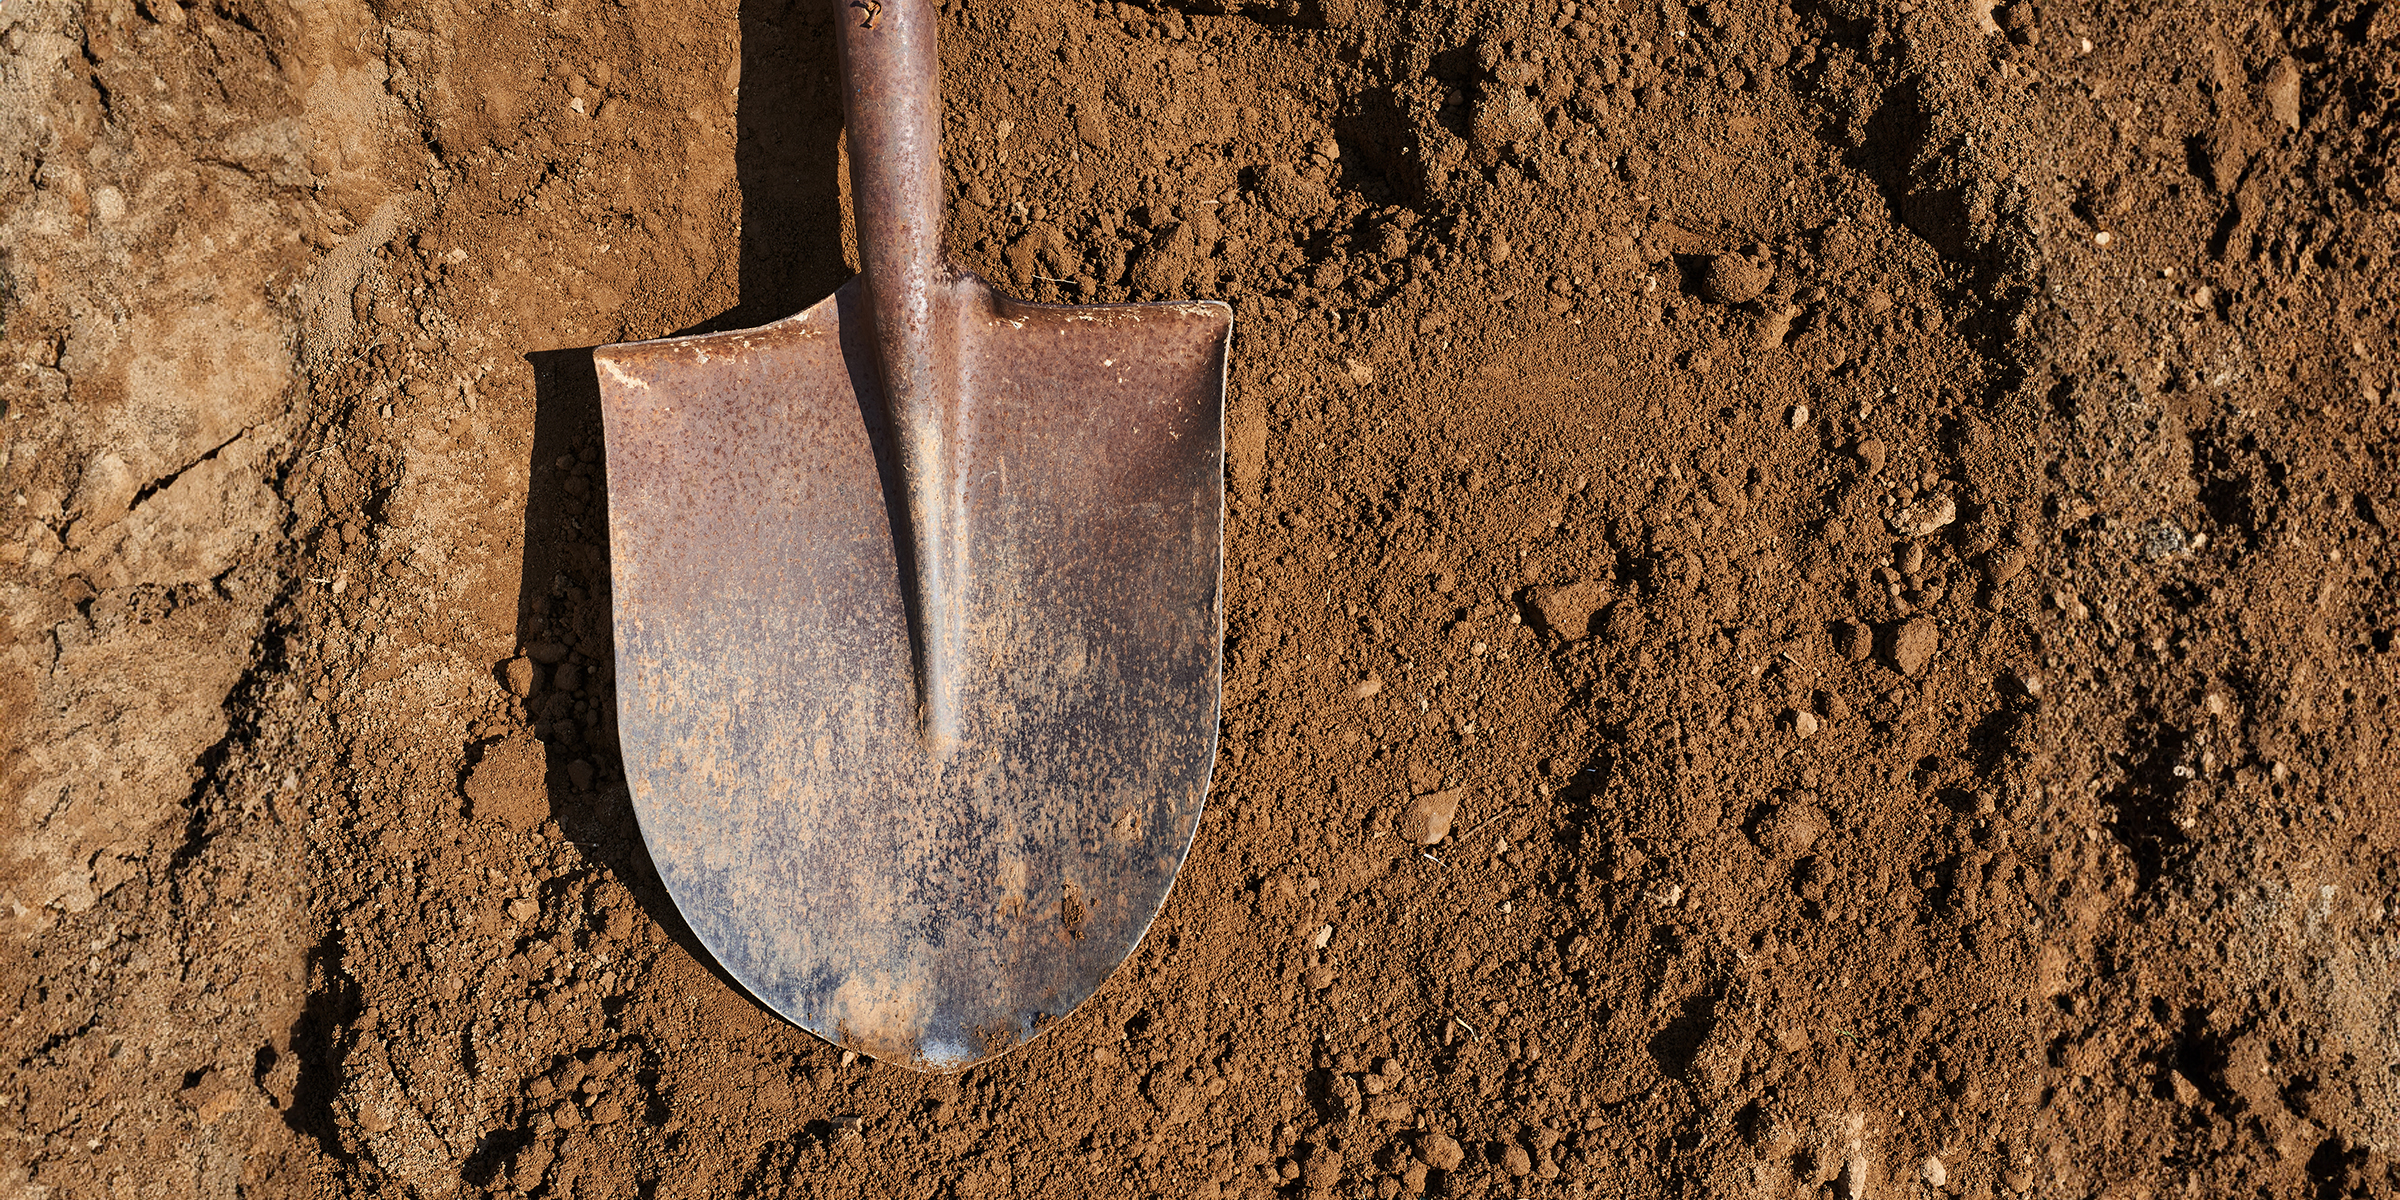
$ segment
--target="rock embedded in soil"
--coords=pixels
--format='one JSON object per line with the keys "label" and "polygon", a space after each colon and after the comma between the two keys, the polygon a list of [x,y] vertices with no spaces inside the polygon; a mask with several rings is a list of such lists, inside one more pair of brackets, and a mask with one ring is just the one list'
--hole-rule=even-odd
{"label": "rock embedded in soil", "polygon": [[1418,796],[1412,799],[1401,821],[1400,831],[1405,838],[1420,846],[1431,846],[1444,840],[1448,835],[1465,791],[1463,787]]}
{"label": "rock embedded in soil", "polygon": [[2263,88],[2264,99],[2273,118],[2288,129],[2297,130],[2301,122],[2301,81],[2299,67],[2293,58],[2285,57],[2278,62],[2271,72]]}
{"label": "rock embedded in soil", "polygon": [[1929,535],[1953,523],[1957,516],[1956,500],[1947,495],[1938,495],[1914,502],[1901,508],[1887,519],[1887,524],[1893,533],[1904,538],[1915,538]]}
{"label": "rock embedded in soil", "polygon": [[1914,676],[1920,674],[1931,661],[1938,644],[1938,632],[1935,624],[1930,618],[1916,617],[1902,623],[1894,633],[1891,653],[1893,665],[1905,675]]}
{"label": "rock embedded in soil", "polygon": [[1772,273],[1740,254],[1728,252],[1712,256],[1703,268],[1699,284],[1700,293],[1703,298],[1715,303],[1728,305],[1745,303],[1763,294],[1772,279]]}

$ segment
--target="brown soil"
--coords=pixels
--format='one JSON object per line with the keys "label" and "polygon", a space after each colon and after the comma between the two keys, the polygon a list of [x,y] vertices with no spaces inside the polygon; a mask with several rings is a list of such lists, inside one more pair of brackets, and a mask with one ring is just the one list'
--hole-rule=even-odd
{"label": "brown soil", "polygon": [[[2394,256],[2400,225],[2400,8],[2387,4],[1891,3],[1227,0],[1225,7],[950,0],[944,18],[955,251],[1013,292],[1048,301],[1216,295],[1236,305],[1223,754],[1182,883],[1139,952],[1073,1017],[1000,1062],[944,1079],[848,1059],[747,1002],[697,958],[641,852],[618,775],[592,344],[771,319],[822,297],[847,275],[829,13],[818,3],[21,0],[0,9],[0,781],[0,976],[9,986],[0,1196],[1802,1196],[2389,1196],[2400,1139],[2400,784]],[[1403,837],[1455,800],[1450,837],[1422,850]]]}

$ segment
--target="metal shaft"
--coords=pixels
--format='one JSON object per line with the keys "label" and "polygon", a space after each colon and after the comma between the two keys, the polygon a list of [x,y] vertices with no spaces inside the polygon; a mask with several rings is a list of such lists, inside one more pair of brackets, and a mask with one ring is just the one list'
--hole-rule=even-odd
{"label": "metal shaft", "polygon": [[963,476],[956,458],[961,420],[959,383],[961,350],[958,275],[942,247],[943,201],[937,20],[933,0],[834,0],[858,246],[879,372],[905,491],[912,642],[915,648],[920,732],[930,754],[944,758],[957,743],[959,681],[967,581]]}

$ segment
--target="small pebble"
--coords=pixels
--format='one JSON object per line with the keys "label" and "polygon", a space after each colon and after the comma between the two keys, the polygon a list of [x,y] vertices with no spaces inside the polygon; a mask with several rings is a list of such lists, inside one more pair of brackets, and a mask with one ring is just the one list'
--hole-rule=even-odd
{"label": "small pebble", "polygon": [[1400,831],[1405,838],[1419,846],[1432,846],[1447,837],[1464,793],[1464,787],[1414,797],[1401,820]]}
{"label": "small pebble", "polygon": [[1819,730],[1820,724],[1818,717],[1812,712],[1805,709],[1796,709],[1791,712],[1790,719],[1794,733],[1802,740],[1813,736]]}
{"label": "small pebble", "polygon": [[1319,928],[1313,936],[1311,942],[1314,947],[1321,950],[1328,946],[1334,934],[1334,927],[1329,923]]}
{"label": "small pebble", "polygon": [[1371,676],[1353,684],[1350,690],[1353,698],[1360,699],[1371,698],[1379,694],[1384,685],[1381,679]]}
{"label": "small pebble", "polygon": [[2270,113],[2275,120],[2289,129],[2298,130],[2301,121],[2300,94],[2300,75],[2297,63],[2291,57],[2284,57],[2274,67],[2263,89]]}
{"label": "small pebble", "polygon": [[505,910],[510,919],[521,924],[532,921],[539,913],[539,906],[533,900],[521,897],[512,900],[505,906]]}
{"label": "small pebble", "polygon": [[1806,404],[1792,406],[1788,415],[1789,428],[1798,429],[1807,424],[1810,418],[1810,411]]}
{"label": "small pebble", "polygon": [[1904,506],[1887,519],[1887,524],[1893,533],[1904,538],[1924,537],[1953,523],[1957,516],[1956,500],[1947,495],[1936,495]]}
{"label": "small pebble", "polygon": [[1937,627],[1931,619],[1919,617],[1904,622],[1895,633],[1893,640],[1892,659],[1895,666],[1904,674],[1913,676],[1922,672],[1933,657],[1938,641]]}
{"label": "small pebble", "polygon": [[1938,1189],[1946,1187],[1948,1180],[1947,1166],[1937,1157],[1928,1157],[1920,1167],[1919,1176],[1924,1183],[1933,1188]]}
{"label": "small pebble", "polygon": [[1837,1181],[1837,1193],[1845,1200],[1867,1200],[1871,1193],[1872,1179],[1874,1173],[1873,1162],[1863,1155],[1854,1155],[1847,1160]]}

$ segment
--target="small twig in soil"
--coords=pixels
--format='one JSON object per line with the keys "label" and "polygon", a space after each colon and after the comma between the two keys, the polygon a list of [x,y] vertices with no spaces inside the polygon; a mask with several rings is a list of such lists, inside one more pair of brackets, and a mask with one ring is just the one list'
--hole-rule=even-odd
{"label": "small twig in soil", "polygon": [[1461,842],[1492,822],[1514,810],[1517,806],[1511,805],[1495,812],[1478,823],[1456,839]]}

